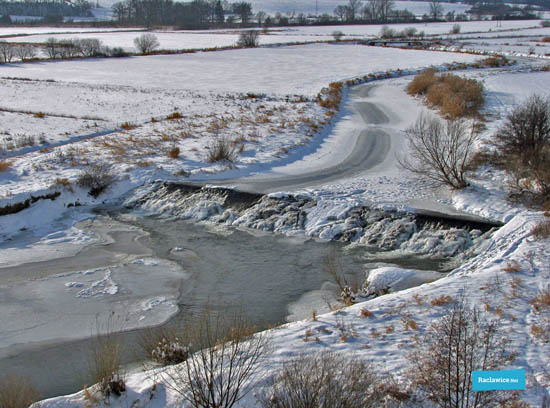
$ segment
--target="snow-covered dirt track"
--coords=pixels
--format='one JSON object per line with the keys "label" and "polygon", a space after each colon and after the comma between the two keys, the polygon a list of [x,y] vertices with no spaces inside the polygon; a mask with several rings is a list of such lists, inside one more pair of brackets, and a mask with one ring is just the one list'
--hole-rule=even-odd
{"label": "snow-covered dirt track", "polygon": [[256,177],[252,176],[240,179],[220,180],[208,180],[208,184],[234,185],[237,189],[259,193],[266,193],[278,191],[287,191],[319,185],[359,175],[378,166],[390,159],[389,153],[394,151],[392,139],[399,136],[389,134],[381,125],[389,124],[389,118],[376,104],[363,100],[374,86],[370,85],[363,85],[352,90],[344,108],[347,114],[346,120],[350,120],[356,125],[348,130],[349,134],[343,134],[331,135],[334,144],[346,145],[351,148],[349,154],[342,158],[341,150],[335,149],[330,142],[324,141],[318,150],[287,166],[275,167],[268,172]]}

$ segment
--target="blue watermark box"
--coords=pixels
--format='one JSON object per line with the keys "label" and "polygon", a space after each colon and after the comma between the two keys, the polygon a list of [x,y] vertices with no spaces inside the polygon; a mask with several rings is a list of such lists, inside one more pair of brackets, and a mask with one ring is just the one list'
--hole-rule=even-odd
{"label": "blue watermark box", "polygon": [[516,369],[512,370],[492,371],[472,371],[472,387],[473,391],[509,390],[525,390],[526,386],[525,373],[525,369]]}

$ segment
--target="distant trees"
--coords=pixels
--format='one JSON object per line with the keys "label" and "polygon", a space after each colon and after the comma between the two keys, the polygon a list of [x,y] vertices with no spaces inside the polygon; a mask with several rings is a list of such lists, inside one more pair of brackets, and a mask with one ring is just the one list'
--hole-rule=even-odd
{"label": "distant trees", "polygon": [[70,2],[63,2],[52,0],[34,0],[16,1],[4,0],[0,2],[0,16],[18,15],[44,17],[53,15],[66,16],[91,16],[90,11],[92,7],[91,3],[85,0],[77,0]]}
{"label": "distant trees", "polygon": [[437,0],[434,0],[430,2],[430,17],[434,20],[438,20],[442,18],[444,10],[441,1]]}
{"label": "distant trees", "polygon": [[232,9],[234,13],[239,15],[241,21],[241,25],[247,25],[252,15],[252,7],[250,3],[244,2],[239,2],[237,3],[233,3],[232,8]]}
{"label": "distant trees", "polygon": [[367,4],[364,7],[362,13],[365,20],[385,22],[389,19],[393,11],[394,5],[393,0],[368,0]]}
{"label": "distant trees", "polygon": [[249,24],[252,16],[252,5],[247,2],[237,2],[232,4],[219,0],[195,0],[188,2],[178,2],[171,0],[124,0],[113,5],[114,14],[119,23],[128,24],[144,25],[150,27],[156,25],[175,25],[182,28],[193,29],[205,28],[231,22],[226,19],[226,13],[234,13],[238,15],[243,25]]}

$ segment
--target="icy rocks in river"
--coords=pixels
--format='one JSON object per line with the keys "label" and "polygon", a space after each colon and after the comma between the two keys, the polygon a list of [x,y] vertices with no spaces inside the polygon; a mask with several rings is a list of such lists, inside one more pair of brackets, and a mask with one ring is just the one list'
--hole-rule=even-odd
{"label": "icy rocks in river", "polygon": [[460,222],[393,210],[374,209],[366,206],[328,200],[317,201],[306,195],[262,195],[245,193],[230,189],[201,187],[189,185],[163,182],[148,188],[126,202],[126,206],[140,209],[153,213],[256,229],[265,231],[292,235],[303,234],[307,236],[356,244],[388,251],[400,251],[422,255],[448,258],[471,255],[472,250],[476,249],[491,230],[487,226],[484,233],[467,222]]}

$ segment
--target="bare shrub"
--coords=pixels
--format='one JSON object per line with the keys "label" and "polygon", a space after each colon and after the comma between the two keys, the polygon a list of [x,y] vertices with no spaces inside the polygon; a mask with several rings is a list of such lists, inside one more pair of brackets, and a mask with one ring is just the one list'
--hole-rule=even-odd
{"label": "bare shrub", "polygon": [[85,57],[92,57],[99,56],[103,54],[103,45],[101,40],[96,38],[85,38],[79,40],[80,53]]}
{"label": "bare shrub", "polygon": [[0,407],[5,408],[28,408],[30,405],[39,400],[39,396],[38,392],[32,383],[26,378],[14,376],[6,376],[0,379]]}
{"label": "bare shrub", "polygon": [[340,40],[344,37],[344,33],[342,31],[338,30],[332,32],[332,35],[335,41],[342,41]]}
{"label": "bare shrub", "polygon": [[380,38],[385,39],[391,39],[395,37],[396,37],[397,34],[395,30],[387,26],[383,26],[380,31],[379,36]]}
{"label": "bare shrub", "polygon": [[536,312],[540,312],[544,310],[550,310],[550,286],[546,287],[548,288],[543,289],[542,288],[532,301],[531,303]]}
{"label": "bare shrub", "polygon": [[96,322],[96,333],[92,340],[91,347],[91,353],[89,363],[90,376],[92,381],[97,384],[101,393],[105,397],[110,397],[111,395],[120,396],[125,390],[125,386],[124,375],[122,369],[122,360],[123,344],[120,342],[115,333],[115,321],[111,315],[104,325],[98,319]]}
{"label": "bare shrub", "polygon": [[447,120],[443,122],[436,117],[430,115],[422,114],[413,126],[406,130],[406,137],[409,148],[410,156],[398,158],[400,166],[435,184],[444,184],[456,189],[461,189],[468,186],[466,175],[473,156],[474,142],[478,136],[473,129],[469,129],[463,120]]}
{"label": "bare shrub", "polygon": [[181,363],[186,360],[189,354],[189,345],[185,344],[185,334],[183,330],[179,330],[175,328],[168,328],[160,327],[141,332],[139,343],[146,359],[150,359],[163,366]]}
{"label": "bare shrub", "polygon": [[545,239],[550,237],[550,221],[546,220],[539,223],[533,228],[531,232],[536,239]]}
{"label": "bare shrub", "polygon": [[160,44],[157,38],[154,34],[149,33],[145,33],[140,36],[134,39],[134,44],[138,50],[142,54],[148,54],[152,52],[161,45]]}
{"label": "bare shrub", "polygon": [[497,131],[494,137],[494,142],[500,154],[504,156],[507,170],[515,181],[512,187],[519,195],[530,196],[535,201],[545,202],[550,196],[550,98],[544,98],[537,95],[533,95],[510,112],[507,116],[504,123]]}
{"label": "bare shrub", "polygon": [[261,406],[265,408],[301,408],[320,407],[343,408],[363,408],[378,407],[383,405],[384,393],[381,380],[370,365],[360,359],[327,353],[310,356],[302,356],[290,362],[286,363],[273,380],[268,390],[258,398]]}
{"label": "bare shrub", "polygon": [[259,43],[260,32],[255,30],[248,30],[246,31],[242,31],[239,35],[238,43],[237,41],[238,46],[250,48],[252,47],[256,47],[260,44]]}
{"label": "bare shrub", "polygon": [[550,98],[544,98],[538,95],[533,95],[526,100],[511,111],[507,116],[504,123],[499,129],[495,135],[495,142],[501,152],[521,157],[525,164],[532,160],[535,153],[550,143]]}
{"label": "bare shrub", "polygon": [[208,162],[213,163],[217,162],[226,161],[232,163],[235,161],[238,155],[238,150],[236,146],[228,138],[221,136],[216,136],[213,140],[208,146],[207,158]]}
{"label": "bare shrub", "polygon": [[355,300],[355,296],[352,289],[345,276],[344,271],[344,266],[342,258],[337,248],[333,247],[329,251],[327,255],[323,257],[324,270],[333,280],[338,285],[340,292],[340,298],[345,302],[346,306],[351,306]]}
{"label": "bare shrub", "polygon": [[44,43],[43,47],[46,54],[47,54],[48,58],[53,59],[60,58],[60,51],[61,47],[58,40],[57,39],[53,37],[49,37]]}
{"label": "bare shrub", "polygon": [[545,20],[543,21],[540,22],[541,27],[550,27],[550,20]]}
{"label": "bare shrub", "polygon": [[456,23],[455,23],[451,29],[450,32],[452,34],[456,34],[460,33],[461,29],[461,28],[460,24]]}
{"label": "bare shrub", "polygon": [[507,352],[508,340],[499,336],[497,320],[489,321],[483,320],[478,310],[467,306],[462,298],[441,318],[432,324],[423,336],[416,338],[412,351],[408,356],[411,364],[409,376],[412,381],[437,407],[448,408],[477,408],[493,406],[514,399],[514,394],[504,391],[472,392],[472,370],[496,370],[515,361],[515,354]]}
{"label": "bare shrub", "polygon": [[110,171],[108,165],[104,164],[90,165],[82,172],[77,181],[77,184],[81,187],[89,189],[89,193],[92,197],[96,198],[103,192],[113,183],[115,179],[114,175]]}
{"label": "bare shrub", "polygon": [[268,353],[268,339],[265,333],[260,333],[253,335],[254,330],[243,317],[241,313],[237,313],[232,316],[213,315],[207,308],[197,320],[195,325],[186,329],[187,336],[186,340],[198,350],[190,354],[186,360],[177,366],[172,366],[160,374],[169,388],[176,392],[192,408],[230,408],[248,394],[259,379],[256,375],[259,361]]}
{"label": "bare shrub", "polygon": [[403,29],[403,35],[406,37],[413,37],[417,35],[417,29],[414,27],[407,27]]}

